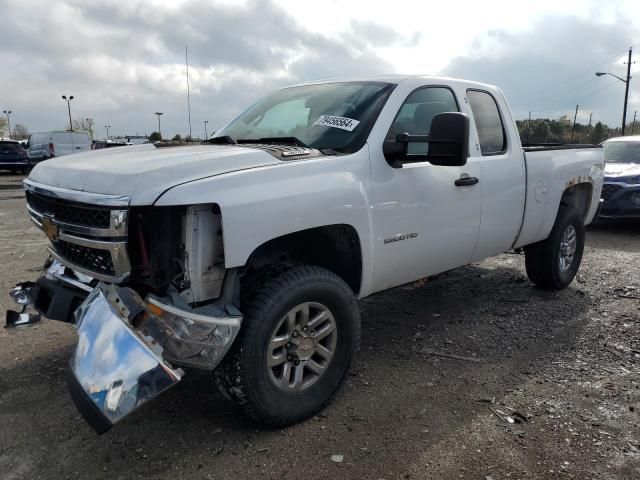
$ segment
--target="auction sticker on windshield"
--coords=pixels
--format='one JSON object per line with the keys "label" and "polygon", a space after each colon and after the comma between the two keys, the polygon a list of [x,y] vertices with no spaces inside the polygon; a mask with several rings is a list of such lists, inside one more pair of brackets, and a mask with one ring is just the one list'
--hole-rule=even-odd
{"label": "auction sticker on windshield", "polygon": [[316,125],[337,128],[349,131],[352,131],[360,122],[360,121],[345,117],[329,115],[322,115],[313,123]]}

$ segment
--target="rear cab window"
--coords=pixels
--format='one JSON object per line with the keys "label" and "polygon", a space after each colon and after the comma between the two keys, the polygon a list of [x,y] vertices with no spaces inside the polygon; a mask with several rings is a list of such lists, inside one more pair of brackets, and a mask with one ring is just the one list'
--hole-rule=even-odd
{"label": "rear cab window", "polygon": [[0,154],[14,154],[18,153],[22,151],[22,146],[16,143],[6,142],[0,142]]}
{"label": "rear cab window", "polygon": [[472,111],[474,120],[476,127],[482,156],[498,155],[506,152],[507,148],[507,138],[506,133],[498,105],[494,97],[489,92],[471,89],[467,91],[467,98]]}

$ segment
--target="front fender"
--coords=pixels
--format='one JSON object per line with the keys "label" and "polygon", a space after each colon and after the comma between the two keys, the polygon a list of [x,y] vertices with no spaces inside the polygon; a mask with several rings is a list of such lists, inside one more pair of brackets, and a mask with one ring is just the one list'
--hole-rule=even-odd
{"label": "front fender", "polygon": [[192,182],[174,187],[163,194],[154,204],[161,206],[212,203],[219,205],[222,215],[223,236],[226,268],[244,266],[254,250],[267,241],[292,233],[325,225],[344,224],[352,226],[357,232],[361,243],[363,272],[361,295],[366,294],[371,276],[371,224],[370,197],[371,189],[368,148],[366,147],[351,155],[322,157],[314,159],[285,162],[277,165],[235,172]]}

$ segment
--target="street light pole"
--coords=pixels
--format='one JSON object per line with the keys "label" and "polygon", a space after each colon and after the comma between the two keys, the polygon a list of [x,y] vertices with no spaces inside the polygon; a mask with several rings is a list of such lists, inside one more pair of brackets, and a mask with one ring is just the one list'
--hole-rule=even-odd
{"label": "street light pole", "polygon": [[626,117],[628,98],[629,87],[631,78],[631,64],[636,62],[632,62],[632,47],[630,47],[628,52],[627,73],[626,80],[612,73],[608,72],[596,72],[595,75],[599,77],[606,75],[610,75],[621,81],[625,84],[625,93],[623,109],[623,113],[621,133],[623,137],[625,135]]}
{"label": "street light pole", "polygon": [[13,112],[10,110],[3,110],[3,113],[6,115],[7,119],[9,135],[9,139],[11,139],[11,129],[10,118],[10,114]]}
{"label": "street light pole", "polygon": [[208,120],[206,120],[204,121],[205,137],[205,141],[208,140],[208,136],[207,129]]}
{"label": "street light pole", "polygon": [[110,139],[109,138],[109,128],[111,128],[111,125],[105,125],[106,133],[106,140]]}
{"label": "street light pole", "polygon": [[160,118],[162,114],[163,116],[163,112],[155,112],[154,115],[156,115],[158,120],[158,132],[160,136],[160,139],[162,139],[161,128],[161,122]]}
{"label": "street light pole", "polygon": [[62,99],[66,101],[68,106],[69,124],[70,129],[68,130],[73,131],[71,116],[70,109],[70,101],[74,99],[74,96],[69,96],[69,98],[68,99],[66,95],[62,95]]}

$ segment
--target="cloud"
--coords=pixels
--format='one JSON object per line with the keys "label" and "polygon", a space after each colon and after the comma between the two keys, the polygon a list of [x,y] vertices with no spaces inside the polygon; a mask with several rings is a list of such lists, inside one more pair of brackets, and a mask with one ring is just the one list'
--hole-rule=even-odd
{"label": "cloud", "polygon": [[306,80],[353,74],[389,73],[394,68],[376,53],[377,48],[416,41],[414,32],[407,38],[392,28],[371,22],[352,22],[349,29],[329,35],[308,31],[282,8],[269,0],[251,0],[239,5],[193,0],[175,3],[147,2],[141,0],[90,2],[78,0],[51,2],[40,0],[3,0],[3,14],[7,20],[0,35],[0,62],[5,68],[0,69],[0,81],[3,107],[14,110],[13,122],[26,124],[32,131],[66,127],[66,105],[60,98],[63,94],[76,96],[71,105],[73,118],[93,118],[98,131],[103,134],[103,125],[112,124],[111,133],[148,133],[156,127],[155,111],[163,111],[163,131],[164,135],[187,132],[187,125],[184,47],[189,46],[192,121],[194,136],[202,133],[202,120],[209,120],[209,130],[219,127],[242,109],[265,93],[280,86]]}
{"label": "cloud", "polygon": [[[507,32],[503,30],[492,30],[477,38],[466,54],[453,59],[443,72],[448,75],[495,84],[502,88],[509,99],[515,114],[516,118],[526,118],[528,111],[533,110],[533,117],[555,117],[562,114],[572,115],[576,104],[580,105],[579,122],[587,123],[590,111],[595,121],[604,121],[613,126],[620,124],[624,85],[612,77],[596,77],[594,73],[600,70],[609,71],[623,77],[626,73],[626,66],[621,63],[626,57],[625,46],[631,45],[640,38],[640,32],[627,17],[618,15],[608,22],[602,21],[595,15],[587,19],[567,16],[543,16],[527,30],[519,33]],[[640,103],[639,89],[632,83],[630,105]],[[631,113],[627,120],[634,115],[630,106]],[[619,104],[620,108],[611,108]]]}

